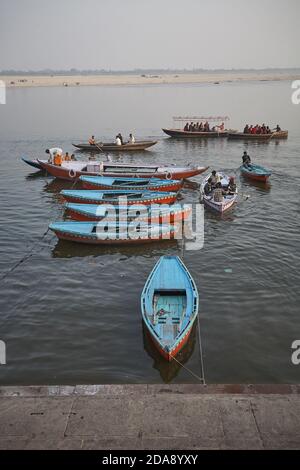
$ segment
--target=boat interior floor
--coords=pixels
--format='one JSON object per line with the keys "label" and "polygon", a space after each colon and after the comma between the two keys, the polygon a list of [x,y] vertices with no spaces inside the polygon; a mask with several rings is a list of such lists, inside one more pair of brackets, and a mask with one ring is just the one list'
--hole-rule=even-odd
{"label": "boat interior floor", "polygon": [[166,345],[173,342],[181,328],[183,319],[185,315],[187,302],[186,294],[186,290],[175,290],[173,291],[157,291],[154,293],[153,304],[153,310],[154,314],[151,319],[153,325],[157,333]]}

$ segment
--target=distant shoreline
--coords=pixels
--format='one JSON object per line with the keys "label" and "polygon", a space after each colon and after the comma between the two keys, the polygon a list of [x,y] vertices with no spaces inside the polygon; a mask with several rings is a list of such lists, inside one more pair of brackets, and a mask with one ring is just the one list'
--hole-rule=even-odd
{"label": "distant shoreline", "polygon": [[180,72],[155,74],[126,74],[80,75],[20,75],[0,75],[0,80],[3,80],[8,88],[33,87],[42,87],[69,86],[73,87],[84,86],[115,86],[167,84],[217,84],[233,82],[260,81],[287,81],[300,80],[300,72],[284,71],[249,71],[207,72],[184,73]]}

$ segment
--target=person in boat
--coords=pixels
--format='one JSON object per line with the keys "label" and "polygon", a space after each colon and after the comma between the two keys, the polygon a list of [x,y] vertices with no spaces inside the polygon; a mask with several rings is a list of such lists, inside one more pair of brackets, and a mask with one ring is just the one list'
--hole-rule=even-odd
{"label": "person in boat", "polygon": [[203,124],[201,121],[199,127],[199,132],[203,132]]}
{"label": "person in boat", "polygon": [[135,138],[131,132],[129,135],[129,142],[130,144],[134,144],[135,142]]}
{"label": "person in boat", "polygon": [[206,196],[210,195],[213,189],[212,186],[212,179],[213,178],[209,177],[204,187],[204,193]]}
{"label": "person in boat", "polygon": [[76,161],[77,160],[75,156],[75,154],[72,154],[70,158],[71,158],[71,161]]}
{"label": "person in boat", "polygon": [[223,201],[223,197],[225,193],[226,192],[222,189],[222,185],[221,182],[218,182],[213,192],[213,200],[216,202],[221,202]]}
{"label": "person in boat", "polygon": [[48,162],[50,163],[54,163],[54,158],[56,154],[60,154],[62,157],[63,151],[61,148],[49,148],[51,149],[46,149],[45,153],[49,154],[49,157]]}
{"label": "person in boat", "polygon": [[117,137],[119,137],[120,141],[121,141],[121,145],[125,144],[124,143],[123,138],[120,132]]}
{"label": "person in boat", "polygon": [[266,133],[269,134],[271,133],[271,130],[268,125],[266,128]]}
{"label": "person in boat", "polygon": [[89,142],[89,145],[94,146],[96,143],[94,135],[92,135],[88,142]]}
{"label": "person in boat", "polygon": [[225,126],[224,122],[222,122],[221,125],[217,126],[220,132],[221,130],[221,132],[224,131],[225,127]]}
{"label": "person in boat", "polygon": [[236,188],[235,178],[232,176],[230,176],[229,180],[229,184],[227,188],[227,194],[230,195],[234,195],[236,192],[237,186]]}
{"label": "person in boat", "polygon": [[280,126],[277,124],[276,128],[276,132],[280,132],[281,130]]}
{"label": "person in boat", "polygon": [[192,121],[189,125],[189,129],[188,129],[191,133],[193,130],[193,123]]}
{"label": "person in boat", "polygon": [[248,134],[249,132],[249,128],[248,124],[247,124],[244,129],[244,134]]}
{"label": "person in boat", "polygon": [[251,159],[249,155],[248,155],[246,151],[244,151],[242,159],[243,161],[243,165],[247,168],[251,168]]}
{"label": "person in boat", "polygon": [[187,122],[184,127],[184,131],[188,131],[189,129],[189,123]]}
{"label": "person in boat", "polygon": [[214,170],[213,170],[210,177],[211,181],[211,185],[214,189],[219,181],[219,176],[218,176],[216,171]]}
{"label": "person in boat", "polygon": [[71,161],[71,158],[68,152],[67,151],[63,158],[63,161]]}
{"label": "person in boat", "polygon": [[121,146],[122,144],[121,140],[118,134],[116,137],[116,138],[115,142],[117,146]]}

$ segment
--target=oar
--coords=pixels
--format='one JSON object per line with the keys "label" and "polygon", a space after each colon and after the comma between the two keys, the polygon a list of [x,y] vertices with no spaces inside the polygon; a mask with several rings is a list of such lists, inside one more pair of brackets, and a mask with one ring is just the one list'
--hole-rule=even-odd
{"label": "oar", "polygon": [[111,161],[109,154],[106,153],[102,148],[103,147],[100,147],[95,141],[95,146],[106,156],[107,160],[107,161]]}

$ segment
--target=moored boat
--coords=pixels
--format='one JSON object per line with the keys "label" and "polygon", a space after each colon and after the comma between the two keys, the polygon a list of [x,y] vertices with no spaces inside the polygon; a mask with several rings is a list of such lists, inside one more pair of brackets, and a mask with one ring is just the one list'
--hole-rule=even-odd
{"label": "moored boat", "polygon": [[146,190],[161,191],[177,191],[181,189],[183,185],[183,180],[164,180],[157,178],[123,178],[117,177],[113,178],[104,176],[105,177],[81,176],[79,179],[84,189],[130,189]]}
{"label": "moored boat", "polygon": [[[203,116],[181,116],[177,117],[173,117],[173,128],[162,128],[163,132],[171,137],[196,138],[218,138],[227,137],[228,131],[224,127],[224,122],[229,120],[228,116],[205,117]],[[183,126],[185,122],[193,124],[200,123],[215,123],[219,123],[219,125],[214,125],[211,130],[210,128],[206,129],[190,126],[193,128],[188,130],[184,128],[180,127],[174,127],[179,125]]]}
{"label": "moored boat", "polygon": [[136,220],[136,219],[153,223],[171,223],[183,221],[189,218],[192,210],[190,206],[184,205],[177,203],[167,206],[155,204],[151,205],[146,205],[138,204],[129,206],[114,206],[113,208],[109,205],[101,204],[103,205],[72,203],[66,203],[65,206],[66,215],[75,220],[82,221],[88,221],[117,220],[126,220],[130,222]]}
{"label": "moored boat", "polygon": [[182,261],[176,256],[163,256],[158,261],[147,280],[141,295],[141,307],[144,323],[148,331],[154,344],[160,353],[166,360],[171,361],[180,351],[187,342],[189,338],[194,322],[198,313],[198,306],[199,302],[197,289],[193,279]]}
{"label": "moored boat", "polygon": [[105,190],[101,191],[93,190],[74,190],[62,190],[60,193],[67,202],[76,202],[90,204],[108,204],[121,205],[144,204],[148,205],[151,204],[172,204],[176,199],[178,193],[172,192],[159,192],[149,191],[127,190]]}
{"label": "moored boat", "polygon": [[108,222],[73,222],[54,222],[49,225],[49,229],[54,232],[59,239],[87,244],[100,245],[123,245],[155,242],[161,240],[170,240],[174,239],[178,229],[176,225],[162,224],[149,224],[145,223],[135,224]]}
{"label": "moored boat", "polygon": [[268,141],[274,139],[284,139],[288,137],[288,131],[275,131],[277,132],[273,132],[266,134],[255,134],[240,132],[228,132],[228,138],[231,139],[247,140],[264,141]]}
{"label": "moored boat", "polygon": [[206,171],[209,167],[193,166],[191,165],[184,167],[160,165],[152,165],[154,164],[145,165],[108,162],[96,161],[64,161],[61,166],[55,165],[45,160],[38,159],[38,162],[44,170],[56,178],[73,181],[84,175],[93,176],[127,177],[144,178],[154,177],[162,179],[166,179],[170,180],[174,179],[179,180],[192,177],[200,174]]}
{"label": "moored boat", "polygon": [[[223,200],[220,202],[214,201],[213,193],[206,195],[204,192],[204,187],[211,175],[208,175],[203,181],[200,188],[200,192],[201,192],[204,204],[207,208],[211,209],[221,214],[225,212],[234,205],[237,199],[238,193],[237,188],[235,194],[229,194],[223,195]],[[228,187],[229,183],[229,177],[225,174],[221,172],[217,172],[217,176],[218,176],[223,188]]]}
{"label": "moored boat", "polygon": [[94,145],[91,145],[87,143],[83,143],[71,144],[78,149],[83,150],[96,152],[107,151],[115,151],[119,152],[128,151],[139,151],[144,150],[150,147],[155,145],[158,141],[151,141],[145,140],[147,141],[137,141],[133,143],[128,142],[121,145],[118,145],[114,143],[105,143],[99,142]]}
{"label": "moored boat", "polygon": [[249,166],[241,165],[240,168],[241,174],[246,177],[253,180],[263,182],[267,182],[267,181],[271,175],[271,171],[259,165],[251,164]]}

